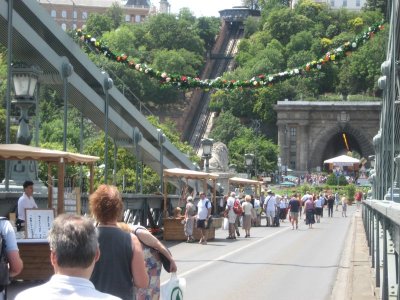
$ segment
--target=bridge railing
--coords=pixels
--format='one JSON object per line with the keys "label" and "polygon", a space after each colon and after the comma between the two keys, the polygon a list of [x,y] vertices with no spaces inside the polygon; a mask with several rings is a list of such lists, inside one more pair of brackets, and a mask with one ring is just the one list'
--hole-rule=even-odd
{"label": "bridge railing", "polygon": [[381,200],[365,200],[362,209],[363,222],[366,234],[369,250],[369,254],[371,258],[371,267],[375,269],[375,285],[380,291],[380,299],[400,299],[400,274],[399,270],[400,260],[400,204],[391,201]]}

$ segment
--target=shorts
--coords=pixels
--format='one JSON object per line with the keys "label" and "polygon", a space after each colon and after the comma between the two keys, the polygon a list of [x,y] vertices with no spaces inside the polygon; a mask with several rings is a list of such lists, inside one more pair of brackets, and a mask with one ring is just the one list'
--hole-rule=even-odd
{"label": "shorts", "polygon": [[291,218],[296,219],[298,219],[299,215],[299,212],[290,212],[290,214]]}
{"label": "shorts", "polygon": [[198,219],[197,222],[197,228],[206,229],[205,221],[207,220],[204,219]]}
{"label": "shorts", "polygon": [[275,216],[275,210],[267,210],[266,213],[266,217],[270,217],[274,218]]}

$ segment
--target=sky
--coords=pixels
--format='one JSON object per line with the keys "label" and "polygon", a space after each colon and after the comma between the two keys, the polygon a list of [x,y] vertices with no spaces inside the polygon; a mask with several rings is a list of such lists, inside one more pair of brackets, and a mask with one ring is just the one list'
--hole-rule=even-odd
{"label": "sky", "polygon": [[168,0],[171,6],[171,13],[178,13],[180,9],[184,7],[188,7],[196,17],[207,16],[214,16],[219,17],[219,10],[231,8],[234,6],[240,6],[242,2],[241,0]]}

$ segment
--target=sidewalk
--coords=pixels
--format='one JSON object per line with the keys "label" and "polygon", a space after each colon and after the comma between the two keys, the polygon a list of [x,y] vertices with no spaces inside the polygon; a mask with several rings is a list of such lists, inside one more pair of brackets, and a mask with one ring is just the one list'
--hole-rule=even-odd
{"label": "sidewalk", "polygon": [[379,299],[374,280],[374,269],[371,268],[371,260],[369,256],[369,250],[367,244],[366,237],[361,214],[361,210],[354,213],[349,232],[341,258],[336,284],[334,285],[331,299],[336,300],[350,299],[357,300],[375,300]]}

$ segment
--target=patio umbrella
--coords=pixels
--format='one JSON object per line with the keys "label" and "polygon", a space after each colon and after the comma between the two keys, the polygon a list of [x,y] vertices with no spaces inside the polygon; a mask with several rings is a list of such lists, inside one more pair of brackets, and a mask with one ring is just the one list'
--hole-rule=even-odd
{"label": "patio umbrella", "polygon": [[285,182],[280,183],[281,186],[292,187],[296,186],[296,184],[292,182],[288,181],[283,181]]}
{"label": "patio umbrella", "polygon": [[360,160],[346,155],[342,155],[340,156],[334,157],[326,160],[325,159],[324,164],[333,164],[333,166],[354,166],[354,164],[359,164],[360,162]]}

